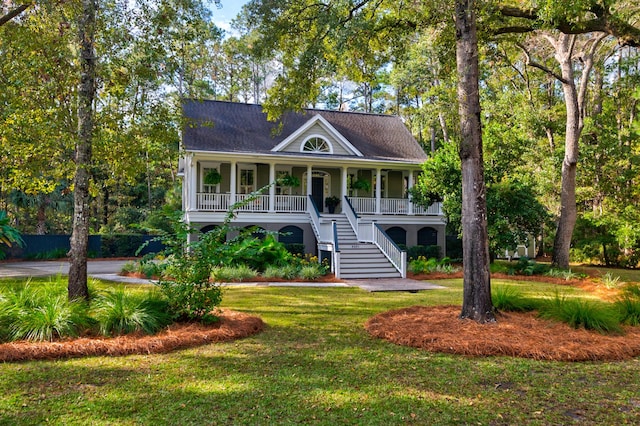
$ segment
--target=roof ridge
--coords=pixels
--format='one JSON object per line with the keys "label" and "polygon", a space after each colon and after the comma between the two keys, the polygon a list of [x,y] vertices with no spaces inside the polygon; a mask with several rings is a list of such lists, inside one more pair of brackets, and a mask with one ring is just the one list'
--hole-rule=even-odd
{"label": "roof ridge", "polygon": [[[302,108],[302,111],[313,112],[322,112],[346,114],[363,115],[375,116],[384,117],[390,117],[401,118],[398,114],[390,114],[370,112],[358,111],[345,111],[328,109],[318,108]],[[258,106],[262,108],[264,105],[255,103],[232,101],[224,100],[208,99],[184,98],[183,102],[201,102],[222,103],[235,105],[250,106]],[[287,110],[283,113],[292,113],[294,114],[299,113],[294,110]]]}

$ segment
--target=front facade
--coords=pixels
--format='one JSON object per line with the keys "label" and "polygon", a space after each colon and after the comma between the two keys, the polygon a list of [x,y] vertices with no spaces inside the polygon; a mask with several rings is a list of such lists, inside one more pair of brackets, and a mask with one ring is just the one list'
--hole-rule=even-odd
{"label": "front facade", "polygon": [[[341,278],[406,274],[406,263],[396,246],[439,245],[444,253],[445,221],[438,204],[425,208],[413,204],[408,196],[426,156],[399,118],[383,115],[314,110],[284,114],[279,123],[268,122],[261,106],[215,101],[190,101],[183,104],[186,123],[183,135],[183,156],[179,165],[183,178],[183,205],[185,221],[203,232],[222,223],[229,208],[235,204],[237,213],[234,226],[259,226],[266,230],[282,232],[281,239],[288,243],[304,244],[304,252],[330,256],[337,276]],[[379,263],[380,269],[371,268],[371,262]],[[378,258],[373,247],[384,256]],[[371,249],[370,257],[364,249]]]}

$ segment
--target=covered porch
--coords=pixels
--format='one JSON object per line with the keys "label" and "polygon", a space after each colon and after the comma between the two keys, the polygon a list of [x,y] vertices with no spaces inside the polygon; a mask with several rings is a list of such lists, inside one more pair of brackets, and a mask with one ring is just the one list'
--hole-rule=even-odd
{"label": "covered porch", "polygon": [[[299,164],[280,162],[217,161],[194,157],[186,157],[184,167],[190,169],[184,190],[185,210],[205,212],[226,212],[235,204],[238,212],[273,213],[306,213],[311,198],[320,213],[331,211],[331,199],[343,200],[346,195],[355,211],[360,214],[405,215],[438,215],[442,214],[440,204],[435,204],[427,208],[413,204],[408,197],[408,190],[413,186],[419,171],[418,165],[412,170],[391,168],[387,165],[373,168],[331,164]],[[265,187],[264,192],[248,203],[243,203],[251,194]],[[334,211],[341,212],[343,207],[339,202]],[[273,182],[279,183],[269,186]]]}

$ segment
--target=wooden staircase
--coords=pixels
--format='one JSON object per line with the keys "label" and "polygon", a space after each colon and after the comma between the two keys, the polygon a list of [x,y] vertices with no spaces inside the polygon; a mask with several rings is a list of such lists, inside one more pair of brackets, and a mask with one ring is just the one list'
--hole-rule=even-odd
{"label": "wooden staircase", "polygon": [[344,214],[337,215],[323,215],[336,222],[336,226],[338,239],[338,245],[340,252],[340,278],[345,279],[395,278],[400,278],[401,274],[375,244],[358,241],[356,235]]}

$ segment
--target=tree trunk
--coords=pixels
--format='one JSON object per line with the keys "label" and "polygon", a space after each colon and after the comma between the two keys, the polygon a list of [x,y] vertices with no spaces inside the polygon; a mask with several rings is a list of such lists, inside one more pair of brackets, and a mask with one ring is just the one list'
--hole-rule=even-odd
{"label": "tree trunk", "polygon": [[579,154],[579,140],[584,125],[583,116],[587,87],[594,61],[594,54],[599,44],[604,38],[603,34],[597,35],[592,38],[589,50],[583,53],[581,58],[584,63],[581,77],[579,91],[576,87],[573,64],[574,47],[576,40],[576,35],[561,34],[553,44],[556,51],[555,56],[560,65],[561,71],[561,80],[565,102],[567,118],[565,136],[565,154],[562,166],[561,185],[560,212],[554,243],[552,259],[552,266],[565,269],[569,268],[571,240],[577,217],[576,194],[576,173]]}
{"label": "tree trunk", "polygon": [[93,127],[93,102],[95,95],[95,73],[96,63],[94,46],[97,0],[82,0],[82,12],[79,18],[79,34],[81,77],[78,92],[78,131],[75,157],[76,169],[74,179],[74,206],[73,229],[70,243],[71,247],[69,254],[70,262],[68,289],[68,298],[72,300],[81,298],[88,299],[87,272],[87,259],[89,228],[89,189]]}
{"label": "tree trunk", "polygon": [[491,297],[489,266],[490,260],[487,227],[487,218],[483,162],[481,124],[480,120],[478,46],[476,29],[475,4],[474,0],[456,0],[456,43],[458,82],[458,94],[461,134],[460,155],[462,167],[462,205],[463,279],[463,304],[460,318],[469,318],[481,323],[494,322],[495,318]]}

